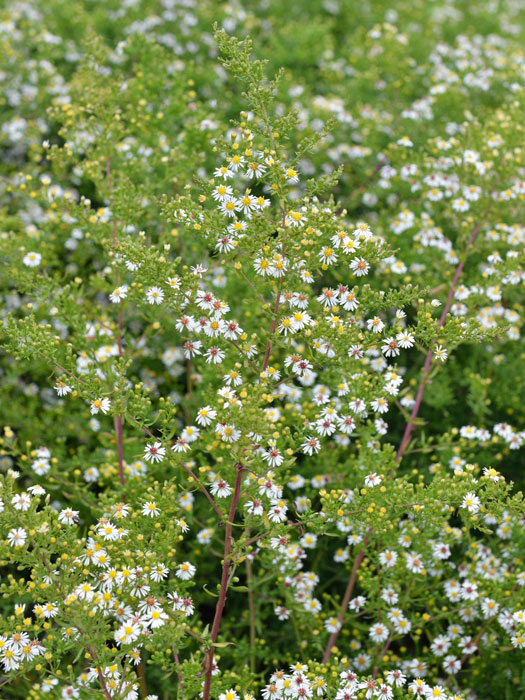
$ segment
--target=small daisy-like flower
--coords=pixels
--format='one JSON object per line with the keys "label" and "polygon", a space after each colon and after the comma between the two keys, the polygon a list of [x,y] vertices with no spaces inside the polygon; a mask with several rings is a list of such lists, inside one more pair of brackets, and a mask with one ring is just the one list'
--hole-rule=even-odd
{"label": "small daisy-like flower", "polygon": [[402,331],[396,335],[396,341],[399,346],[403,349],[408,349],[413,347],[415,342],[414,336],[408,332]]}
{"label": "small daisy-like flower", "polygon": [[441,345],[437,345],[434,350],[434,357],[442,362],[445,362],[448,356],[448,354],[447,350],[442,347]]}
{"label": "small daisy-like flower", "polygon": [[263,452],[262,457],[268,464],[272,467],[280,466],[284,460],[284,458],[280,452],[276,447],[270,447],[267,451]]}
{"label": "small daisy-like flower", "polygon": [[389,632],[387,627],[381,623],[377,623],[371,626],[369,631],[369,635],[373,642],[377,643],[384,642],[388,638]]}
{"label": "small daisy-like flower", "polygon": [[290,184],[295,184],[297,183],[299,179],[299,175],[297,171],[293,168],[291,167],[285,170],[285,174],[287,178],[287,183]]}
{"label": "small daisy-like flower", "polygon": [[376,317],[367,320],[367,324],[368,330],[369,330],[375,333],[380,333],[384,328],[384,324],[381,320],[381,319],[376,316]]}
{"label": "small daisy-like flower", "polygon": [[455,199],[452,203],[452,207],[455,211],[462,212],[469,210],[470,206],[469,207],[468,201],[462,198],[457,198],[459,199]]}
{"label": "small daisy-like flower", "polygon": [[281,500],[272,501],[272,506],[268,512],[268,517],[271,522],[277,522],[275,523],[283,522],[286,518],[287,511],[287,507],[285,502]]}
{"label": "small daisy-like flower", "polygon": [[41,254],[34,252],[28,252],[24,257],[22,262],[25,266],[30,267],[36,267],[40,265],[42,258]]}
{"label": "small daisy-like flower", "polygon": [[21,528],[14,528],[9,531],[7,537],[8,542],[11,547],[21,547],[25,544],[27,537],[27,533],[25,529]]}
{"label": "small daisy-like flower", "polygon": [[107,414],[111,406],[111,401],[107,398],[99,399],[94,400],[91,405],[90,411],[92,415],[97,414],[101,412],[105,415]]}
{"label": "small daisy-like flower", "polygon": [[152,570],[150,573],[150,577],[153,581],[158,582],[166,578],[169,573],[169,569],[163,564],[158,564],[152,568]]}
{"label": "small daisy-like flower", "polygon": [[480,510],[481,504],[480,500],[474,493],[470,492],[464,496],[461,507],[468,510],[469,512],[473,514],[477,513]]}
{"label": "small daisy-like flower", "polygon": [[188,452],[191,448],[188,439],[185,438],[181,436],[174,442],[173,446],[173,450],[176,452]]}
{"label": "small daisy-like flower", "polygon": [[392,336],[383,340],[383,345],[381,349],[383,354],[387,357],[397,357],[400,353],[397,342]]}
{"label": "small daisy-like flower", "polygon": [[303,453],[310,456],[319,452],[321,446],[318,439],[310,436],[311,437],[306,437],[304,441],[301,445],[301,449]]}
{"label": "small daisy-like flower", "polygon": [[125,285],[121,285],[123,286],[116,287],[113,292],[109,296],[110,300],[114,303],[120,303],[122,299],[125,299],[128,293],[128,287]]}
{"label": "small daisy-like flower", "polygon": [[368,475],[365,478],[364,483],[366,487],[374,487],[380,484],[382,480],[382,476],[375,473],[373,473]]}
{"label": "small daisy-like flower", "polygon": [[65,396],[72,392],[72,387],[71,387],[61,380],[57,379],[54,389],[59,397]]}
{"label": "small daisy-like flower", "polygon": [[224,179],[225,180],[229,179],[234,176],[233,175],[233,171],[229,169],[229,168],[225,166],[221,166],[221,167],[215,169],[214,173],[214,177],[220,177]]}
{"label": "small daisy-like flower", "polygon": [[253,210],[257,208],[257,202],[256,197],[247,193],[238,200],[239,210],[240,208],[241,212],[250,218],[250,215]]}
{"label": "small daisy-like flower", "polygon": [[62,523],[67,525],[71,525],[75,524],[78,520],[79,515],[79,511],[72,510],[70,507],[65,509],[61,510],[58,516],[58,521]]}
{"label": "small daisy-like flower", "polygon": [[490,467],[491,468],[484,468],[483,471],[483,475],[487,477],[495,483],[496,483],[502,478],[501,476],[494,468]]}
{"label": "small daisy-like flower", "polygon": [[335,250],[331,247],[324,247],[319,253],[319,257],[322,263],[326,265],[330,265],[335,263],[338,259]]}
{"label": "small daisy-like flower", "polygon": [[363,258],[354,258],[350,264],[350,268],[356,277],[364,276],[368,274],[370,268],[370,264]]}
{"label": "small daisy-like flower", "polygon": [[155,443],[147,445],[145,449],[144,456],[144,460],[153,462],[153,463],[162,461],[164,459],[166,451],[165,449],[159,441],[156,441]]}
{"label": "small daisy-like flower", "polygon": [[114,637],[116,642],[123,644],[128,644],[132,643],[137,640],[141,632],[141,629],[138,623],[132,620],[129,620],[122,625],[115,633]]}
{"label": "small daisy-like flower", "polygon": [[179,565],[175,573],[176,576],[182,580],[190,580],[194,576],[196,571],[196,567],[187,561]]}
{"label": "small daisy-like flower", "polygon": [[289,619],[290,613],[288,609],[283,606],[277,606],[274,610],[274,612],[280,621],[283,621]]}
{"label": "small daisy-like flower", "polygon": [[160,287],[156,286],[151,286],[146,292],[146,297],[149,304],[161,304],[164,298],[164,292]]}
{"label": "small daisy-like flower", "polygon": [[329,632],[331,633],[338,632],[341,627],[341,622],[337,619],[339,618],[332,617],[325,619],[324,625],[325,629]]}
{"label": "small daisy-like flower", "polygon": [[142,514],[146,516],[152,517],[156,517],[161,513],[155,502],[145,502],[142,508]]}
{"label": "small daisy-like flower", "polygon": [[184,356],[186,359],[190,359],[195,356],[202,354],[201,347],[202,349],[202,342],[197,340],[193,341],[189,340],[184,343]]}
{"label": "small daisy-like flower", "polygon": [[240,202],[232,196],[229,196],[221,201],[220,208],[221,212],[225,215],[229,217],[235,217],[236,213],[240,208]]}
{"label": "small daisy-like flower", "polygon": [[212,196],[216,201],[222,202],[231,197],[233,194],[232,186],[221,184],[216,186],[212,192]]}
{"label": "small daisy-like flower", "polygon": [[180,288],[180,279],[177,275],[173,277],[169,277],[167,281],[169,285],[172,289],[177,290]]}
{"label": "small daisy-like flower", "polygon": [[144,624],[148,627],[155,629],[163,626],[169,617],[164,611],[153,609],[151,613],[144,618]]}
{"label": "small daisy-like flower", "polygon": [[220,694],[219,696],[219,700],[239,700],[239,696],[237,692],[233,689],[230,689],[225,692]]}
{"label": "small daisy-like flower", "polygon": [[17,494],[11,498],[11,503],[15,510],[22,511],[24,512],[28,510],[31,504],[30,496],[26,493]]}
{"label": "small daisy-like flower", "polygon": [[204,356],[207,364],[221,364],[227,354],[224,351],[217,347],[210,347],[206,352]]}
{"label": "small daisy-like flower", "polygon": [[228,496],[232,494],[232,489],[230,485],[226,481],[222,479],[217,479],[211,484],[210,489],[211,493],[219,498],[223,498]]}
{"label": "small daisy-like flower", "polygon": [[388,411],[388,401],[382,397],[378,397],[370,403],[372,409],[376,412],[381,414]]}
{"label": "small daisy-like flower", "polygon": [[199,410],[197,414],[196,421],[199,425],[206,427],[210,425],[212,421],[216,419],[217,412],[209,406],[205,406]]}

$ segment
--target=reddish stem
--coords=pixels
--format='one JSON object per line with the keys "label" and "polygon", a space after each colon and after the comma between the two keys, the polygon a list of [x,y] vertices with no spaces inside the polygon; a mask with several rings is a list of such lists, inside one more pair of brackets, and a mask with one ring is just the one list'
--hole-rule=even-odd
{"label": "reddish stem", "polygon": [[173,650],[173,654],[175,662],[177,666],[177,675],[179,688],[181,695],[181,697],[184,691],[184,685],[181,672],[180,669],[180,660],[178,654],[176,650]]}
{"label": "reddish stem", "polygon": [[[268,339],[261,372],[263,372],[267,369],[272,345],[272,337],[277,323],[282,285],[284,274],[279,277],[276,299],[273,314],[273,318],[270,326]],[[283,206],[282,228],[285,229],[286,221],[286,212]],[[283,242],[281,249],[281,253],[284,263],[285,253],[285,246]]]}
{"label": "reddish stem", "polygon": [[[102,688],[107,700],[113,700],[113,699],[107,687],[102,670],[99,666],[96,666],[97,675],[99,679]],[[53,579],[54,575],[53,572],[44,555],[40,554],[40,558],[49,574]],[[92,660],[96,663],[96,657],[94,649],[90,644],[86,643],[86,648]],[[59,583],[57,581],[57,590],[64,601],[66,597]],[[80,635],[84,634],[83,630],[77,627]]]}
{"label": "reddish stem", "polygon": [[114,424],[117,441],[118,460],[119,472],[119,476],[120,484],[124,487],[125,481],[124,467],[123,450],[123,444],[122,415],[114,415]]}
{"label": "reddish stem", "polygon": [[331,655],[332,649],[336,642],[340,632],[348,606],[357,578],[358,570],[365,555],[365,552],[369,542],[369,537],[370,533],[368,532],[365,536],[362,547],[357,555],[353,565],[338,616],[338,622],[340,623],[339,630],[334,631],[331,635],[324,653],[322,661],[323,665],[327,663]]}
{"label": "reddish stem", "polygon": [[[109,700],[113,700],[113,699],[107,687],[104,676],[100,667],[98,665],[96,668],[97,674],[105,696]],[[93,650],[91,646],[87,645],[86,647],[93,661],[95,661],[95,655]]]}
{"label": "reddish stem", "polygon": [[[428,351],[423,368],[422,377],[419,385],[415,403],[409,420],[406,426],[405,431],[395,458],[396,463],[400,461],[410,440],[411,434],[415,426],[415,421],[419,412],[426,384],[429,376],[433,353],[432,349]],[[485,212],[481,215],[482,221],[473,230],[467,243],[463,260],[457,266],[453,280],[450,287],[446,303],[438,323],[438,329],[444,325],[448,313],[450,309],[457,284],[466,260],[466,253],[473,243],[477,235],[483,224],[483,219]]]}
{"label": "reddish stem", "polygon": [[[114,416],[114,424],[117,442],[119,473],[119,479],[122,486],[124,486],[125,482],[123,451],[123,442],[122,415]],[[122,343],[123,329],[123,313],[121,308],[118,313],[117,328],[117,341],[119,358],[123,358],[123,347]],[[106,173],[108,184],[110,207],[113,208],[113,190],[110,157],[106,158]],[[118,247],[117,227],[118,226],[112,210],[112,239],[114,248]],[[119,287],[119,274],[118,267],[115,265],[115,287]]]}
{"label": "reddish stem", "polygon": [[206,655],[204,664],[206,671],[203,700],[210,700],[210,694],[214,652],[214,645],[217,639],[226,600],[229,579],[230,561],[230,557],[232,546],[232,533],[234,517],[240,496],[243,469],[241,464],[236,464],[237,473],[234,493],[230,509],[225,534],[223,562],[219,598],[217,603],[210,637],[211,641],[211,645]]}
{"label": "reddish stem", "polygon": [[222,520],[224,517],[223,513],[220,510],[206,488],[200,481],[191,469],[190,467],[183,463],[180,464],[186,472],[191,476],[204,494],[207,498],[215,511]]}
{"label": "reddish stem", "polygon": [[379,662],[386,653],[388,650],[392,641],[392,635],[390,635],[382,650],[381,651],[376,660],[376,665],[373,671],[372,679],[375,680],[378,674],[379,670]]}
{"label": "reddish stem", "polygon": [[144,666],[143,662],[141,658],[137,667],[138,674],[140,683],[140,694],[142,699],[146,698],[148,694],[147,689]]}
{"label": "reddish stem", "polygon": [[271,323],[269,332],[269,336],[263,361],[261,372],[264,372],[267,368],[269,360],[272,345],[272,341],[271,339],[275,329],[277,321],[280,301],[281,287],[281,282],[282,278],[280,278],[277,293],[274,309],[274,316]]}

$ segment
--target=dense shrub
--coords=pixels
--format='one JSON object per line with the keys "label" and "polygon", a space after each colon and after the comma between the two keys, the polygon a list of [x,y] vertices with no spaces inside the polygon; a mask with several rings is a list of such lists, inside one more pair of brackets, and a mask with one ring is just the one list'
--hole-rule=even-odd
{"label": "dense shrub", "polygon": [[220,6],[207,0],[110,2],[53,1],[10,3],[0,24],[1,272],[2,316],[0,362],[2,402],[0,553],[2,698],[197,698],[227,700],[258,698],[518,698],[525,694],[525,529],[521,451],[525,440],[523,320],[524,258],[523,61],[520,3],[436,0],[432,2],[233,2]]}

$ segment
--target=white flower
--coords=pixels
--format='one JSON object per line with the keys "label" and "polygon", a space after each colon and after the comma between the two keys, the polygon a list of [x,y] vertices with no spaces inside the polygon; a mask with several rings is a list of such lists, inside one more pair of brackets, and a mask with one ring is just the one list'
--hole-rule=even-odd
{"label": "white flower", "polygon": [[383,354],[387,357],[397,357],[400,353],[397,342],[392,336],[383,340],[383,345],[381,349]]}
{"label": "white flower", "polygon": [[448,354],[447,350],[442,347],[441,345],[437,345],[434,350],[434,357],[442,362],[446,361]]}
{"label": "white flower", "polygon": [[399,346],[403,349],[408,349],[414,346],[415,341],[414,336],[410,333],[405,331],[397,334],[396,339]]}
{"label": "white flower", "polygon": [[341,627],[341,623],[338,619],[334,617],[330,617],[325,620],[324,625],[325,629],[329,632],[331,633],[339,631]]}
{"label": "white flower", "polygon": [[216,410],[207,405],[200,409],[197,414],[196,421],[198,424],[206,427],[210,425],[212,421],[216,418],[217,414]]}
{"label": "white flower", "polygon": [[161,304],[164,297],[164,293],[162,289],[157,286],[151,286],[146,292],[146,297],[149,304]]}
{"label": "white flower", "polygon": [[78,520],[79,515],[79,511],[72,510],[70,507],[65,509],[61,510],[58,516],[58,521],[62,523],[67,525],[71,525],[75,524]]}
{"label": "white flower", "polygon": [[210,347],[206,352],[204,356],[208,364],[221,364],[227,354],[224,351],[217,347]]}
{"label": "white flower", "polygon": [[310,456],[315,453],[319,452],[320,448],[320,443],[318,439],[314,437],[306,437],[301,446],[303,453]]}
{"label": "white flower", "polygon": [[373,642],[378,643],[383,642],[387,639],[389,635],[389,631],[387,627],[381,623],[376,623],[371,627],[369,631],[369,635]]}
{"label": "white flower", "polygon": [[8,542],[11,547],[21,547],[24,545],[27,538],[27,533],[25,529],[21,528],[11,529],[8,533],[7,538]]}
{"label": "white flower", "polygon": [[54,388],[58,396],[61,397],[66,395],[72,392],[72,387],[66,384],[62,381],[58,379],[57,378],[56,384]]}
{"label": "white flower", "polygon": [[42,258],[41,254],[34,252],[28,252],[23,259],[23,264],[28,267],[36,267],[40,265]]}
{"label": "white flower", "polygon": [[368,487],[374,487],[380,484],[382,480],[382,476],[375,474],[377,473],[373,473],[371,474],[366,476],[364,482],[365,486]]}
{"label": "white flower", "polygon": [[162,461],[164,459],[166,451],[159,440],[154,443],[147,445],[145,449],[144,456],[145,461],[152,461],[153,463]]}
{"label": "white flower", "polygon": [[221,693],[219,696],[219,700],[239,700],[239,696],[235,690],[234,689],[230,689],[225,692],[226,693]]}
{"label": "white flower", "polygon": [[455,211],[462,212],[469,210],[470,207],[467,200],[466,199],[461,198],[455,199],[452,203],[452,207]]}
{"label": "white flower", "polygon": [[384,323],[377,316],[375,317],[367,320],[367,324],[368,330],[369,330],[375,333],[380,333],[384,328]]}
{"label": "white flower", "polygon": [[391,550],[386,550],[380,553],[379,556],[380,563],[386,568],[393,568],[397,561],[398,555],[395,551]]}
{"label": "white flower", "polygon": [[144,625],[153,629],[159,628],[165,624],[169,617],[164,611],[153,609],[151,613],[144,618],[143,623]]}
{"label": "white flower", "polygon": [[387,412],[389,407],[386,399],[382,397],[378,397],[370,403],[371,408],[376,412],[381,414]]}
{"label": "white flower", "polygon": [[142,508],[142,514],[151,517],[155,517],[159,515],[160,511],[157,506],[155,502],[146,502]]}
{"label": "white flower", "polygon": [[306,549],[314,549],[317,544],[317,537],[315,534],[307,533],[300,539],[301,546]]}
{"label": "white flower", "polygon": [[284,458],[280,452],[276,447],[270,447],[268,450],[263,452],[262,457],[268,464],[272,467],[280,466],[284,460]]}
{"label": "white flower", "polygon": [[271,522],[282,522],[286,519],[287,509],[286,503],[282,500],[272,500],[272,506],[268,512],[268,517]]}
{"label": "white flower", "polygon": [[51,467],[49,461],[43,458],[41,458],[34,461],[31,466],[37,475],[41,476],[47,473]]}
{"label": "white flower", "polygon": [[123,644],[128,644],[132,643],[137,640],[141,632],[139,624],[132,620],[129,620],[122,625],[115,633],[114,637],[116,642]]}
{"label": "white flower", "polygon": [[42,692],[47,693],[51,692],[51,691],[55,685],[56,686],[59,682],[59,680],[54,678],[47,678],[49,679],[44,679],[44,680],[41,685],[41,688]]}
{"label": "white flower", "polygon": [[277,616],[280,621],[283,621],[289,619],[290,611],[286,608],[283,606],[279,606],[275,607],[274,612]]}
{"label": "white flower", "polygon": [[222,479],[217,479],[210,485],[210,492],[215,495],[219,498],[223,498],[228,496],[232,494],[232,489],[230,485],[226,481]]}
{"label": "white flower", "polygon": [[354,258],[350,264],[350,268],[353,272],[355,276],[359,277],[368,274],[370,267],[369,263],[363,258]]}
{"label": "white flower", "polygon": [[28,510],[30,506],[31,502],[30,496],[26,493],[16,494],[16,495],[12,497],[11,502],[15,510],[23,511],[24,512]]}
{"label": "white flower", "polygon": [[470,492],[464,496],[461,507],[467,509],[471,513],[475,514],[479,511],[481,506],[480,500],[474,493]]}
{"label": "white flower", "polygon": [[187,561],[179,565],[175,573],[176,576],[182,580],[187,580],[191,579],[194,575],[196,571],[196,567]]}
{"label": "white flower", "polygon": [[222,202],[229,198],[233,195],[233,191],[231,186],[223,185],[225,184],[219,184],[212,192],[212,196],[216,201]]}
{"label": "white flower", "polygon": [[222,200],[219,208],[221,212],[225,215],[229,217],[234,217],[236,211],[240,210],[240,201],[231,196],[229,196]]}
{"label": "white flower", "polygon": [[107,414],[111,406],[110,400],[107,397],[102,399],[97,399],[92,402],[91,406],[90,411],[92,415],[97,414],[101,412],[105,415]]}
{"label": "white flower", "polygon": [[128,291],[128,287],[125,285],[121,285],[123,286],[116,287],[113,292],[109,296],[110,300],[114,303],[120,303],[121,299],[126,298]]}

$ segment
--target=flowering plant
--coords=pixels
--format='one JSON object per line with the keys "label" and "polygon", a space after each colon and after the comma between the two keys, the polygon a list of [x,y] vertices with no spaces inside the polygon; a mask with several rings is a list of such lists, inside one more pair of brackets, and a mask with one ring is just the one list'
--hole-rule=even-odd
{"label": "flowering plant", "polygon": [[[269,699],[278,698],[487,698],[524,689],[522,650],[525,643],[523,495],[514,485],[525,435],[514,367],[519,367],[524,235],[518,208],[523,199],[521,55],[517,39],[486,32],[424,47],[406,17],[409,35],[397,28],[398,13],[370,26],[346,62],[328,51],[316,55],[316,67],[333,91],[310,96],[306,37],[296,38],[294,57],[306,87],[292,84],[286,69],[272,75],[249,38],[237,39],[223,29],[182,42],[193,22],[177,36],[145,30],[178,19],[169,2],[157,22],[140,21],[131,12],[121,42],[100,29],[83,42],[65,38],[58,5],[47,11],[58,33],[34,34],[44,11],[21,4],[7,21],[5,74],[14,77],[2,131],[6,156],[2,180],[3,408],[1,511],[4,614],[0,631],[0,656],[8,697]],[[263,20],[252,32],[260,54],[268,35]],[[337,76],[371,100],[345,96]],[[48,58],[29,59],[27,39]],[[404,85],[400,75],[417,66],[415,82]],[[427,17],[446,35],[446,17]],[[337,37],[324,23],[317,31]]]}

